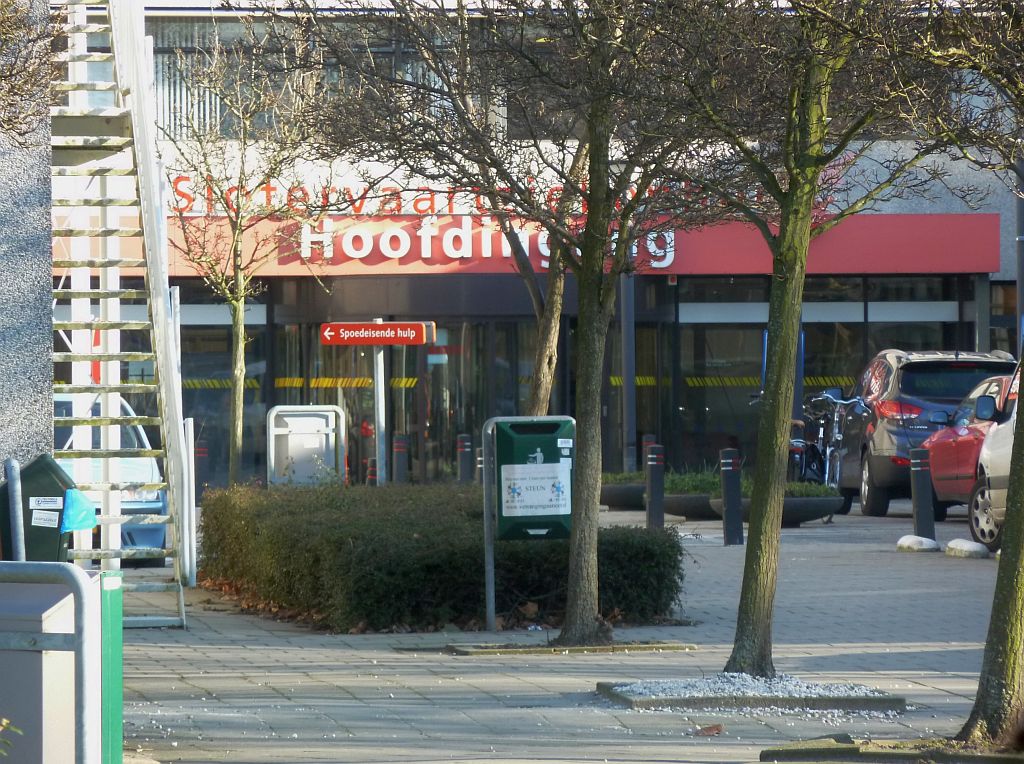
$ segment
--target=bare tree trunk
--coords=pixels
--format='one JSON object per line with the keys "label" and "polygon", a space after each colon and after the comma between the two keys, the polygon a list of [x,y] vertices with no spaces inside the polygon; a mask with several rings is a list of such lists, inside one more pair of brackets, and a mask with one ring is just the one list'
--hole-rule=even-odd
{"label": "bare tree trunk", "polygon": [[1011,461],[1009,492],[993,605],[976,699],[969,719],[957,736],[958,740],[968,741],[985,747],[1012,746],[1019,750],[1020,742],[1017,738],[1024,729],[1024,567],[1021,562],[1024,545],[1024,428],[1024,418],[1017,412]]}
{"label": "bare tree trunk", "polygon": [[758,427],[756,472],[751,502],[749,534],[733,650],[725,668],[726,672],[738,672],[772,678],[775,674],[772,656],[772,615],[777,584],[778,558],[792,409],[792,403],[803,290],[809,240],[814,187],[813,183],[799,194],[780,229],[771,289],[768,331],[766,380],[762,400]]}
{"label": "bare tree trunk", "polygon": [[576,401],[577,447],[572,502],[572,530],[565,621],[556,643],[564,645],[599,644],[610,641],[610,635],[599,619],[597,545],[598,517],[601,477],[601,399],[604,353],[611,312],[598,297],[601,288],[580,276],[580,290],[590,289],[593,299],[581,299],[575,346],[576,362]]}
{"label": "bare tree trunk", "polygon": [[534,372],[530,387],[530,395],[526,415],[531,416],[543,416],[548,414],[558,357],[558,345],[564,296],[565,273],[561,258],[553,256],[550,261],[550,270],[547,281],[547,292],[542,315],[538,317],[534,358]]}
{"label": "bare tree trunk", "polygon": [[245,325],[245,307],[244,298],[240,301],[229,301],[232,322],[231,327],[231,344],[232,370],[230,394],[230,412],[228,458],[228,485],[236,485],[239,481],[242,452],[245,381],[245,346],[246,342]]}

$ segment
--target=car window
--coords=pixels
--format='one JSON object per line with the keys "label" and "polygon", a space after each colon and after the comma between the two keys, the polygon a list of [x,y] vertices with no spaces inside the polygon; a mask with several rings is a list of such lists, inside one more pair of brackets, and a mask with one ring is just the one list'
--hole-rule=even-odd
{"label": "car window", "polygon": [[1009,372],[1009,365],[1003,366],[993,363],[966,361],[947,361],[940,362],[931,361],[908,363],[901,369],[900,390],[904,395],[933,400],[962,400],[966,394],[987,378],[1001,372]]}
{"label": "car window", "polygon": [[[145,444],[140,439],[137,427],[128,425],[119,426],[120,436],[120,448],[135,449],[143,448]],[[55,426],[54,431],[54,446],[56,450],[67,450],[72,448],[73,428],[66,426]],[[54,417],[68,417],[72,415],[72,402],[63,401],[54,401]],[[92,449],[101,449],[101,428],[93,427],[91,431]],[[96,417],[100,415],[100,408],[98,403],[91,408],[90,415]],[[121,416],[127,416],[131,414],[130,410],[126,408],[122,402]]]}
{"label": "car window", "polygon": [[1013,376],[1006,396],[1006,400],[1003,409],[1004,413],[1008,415],[1013,413],[1017,401],[1020,375],[1020,368],[1018,367],[1015,371]]}
{"label": "car window", "polygon": [[865,373],[863,381],[863,397],[868,401],[874,400],[881,396],[887,389],[891,375],[891,369],[885,361],[877,360],[870,365]]}

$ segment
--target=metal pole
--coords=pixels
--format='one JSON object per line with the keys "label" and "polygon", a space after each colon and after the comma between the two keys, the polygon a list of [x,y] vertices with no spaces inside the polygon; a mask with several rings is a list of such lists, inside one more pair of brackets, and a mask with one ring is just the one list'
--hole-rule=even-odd
{"label": "metal pole", "polygon": [[191,588],[195,588],[197,584],[197,517],[196,494],[195,449],[195,434],[193,418],[186,418],[184,422],[185,454],[185,460],[187,475],[187,481],[185,486],[187,518],[187,523],[184,530],[186,537],[186,542],[183,546],[187,551],[188,564],[186,569],[187,585]]}
{"label": "metal pole", "polygon": [[1018,160],[1014,166],[1017,177],[1016,220],[1016,318],[1016,343],[1017,357],[1021,358],[1021,351],[1024,346],[1024,199],[1021,195],[1024,191],[1024,160]]}
{"label": "metal pole", "polygon": [[[384,346],[374,346],[374,400],[376,456],[377,472],[376,485],[381,486],[385,485],[387,480],[387,444],[388,440],[387,431],[385,403]],[[383,318],[375,318],[373,323],[383,323]]]}
{"label": "metal pole", "polygon": [[742,545],[744,541],[742,522],[742,510],[741,479],[739,453],[737,449],[722,449],[720,453],[720,467],[723,507],[723,529],[725,545]]}
{"label": "metal pole", "polygon": [[645,449],[645,460],[646,486],[645,495],[647,528],[664,528],[664,447],[656,444],[650,444]]}
{"label": "metal pole", "polygon": [[8,487],[9,509],[9,516],[12,546],[12,553],[14,561],[26,561],[26,555],[22,498],[22,490],[20,476],[20,467],[17,460],[10,458],[3,463]]}
{"label": "metal pole", "polygon": [[489,422],[484,425],[482,436],[483,444],[483,498],[485,584],[486,626],[488,631],[496,631],[495,583],[494,530],[495,489],[493,469],[494,465],[493,424]]}
{"label": "metal pole", "polygon": [[935,540],[935,524],[929,452],[927,449],[911,449],[909,454],[910,458],[912,501],[914,525],[914,535],[928,539]]}
{"label": "metal pole", "polygon": [[636,418],[636,366],[635,343],[635,286],[633,278],[628,274],[622,274],[619,278],[621,318],[620,316],[622,383],[622,423],[623,471],[627,473],[637,471]]}
{"label": "metal pole", "polygon": [[0,583],[50,583],[63,584],[71,590],[74,604],[74,633],[73,637],[75,700],[75,747],[77,764],[96,764],[99,760],[100,744],[93,742],[98,732],[90,721],[98,717],[98,713],[89,717],[86,712],[89,707],[90,688],[96,688],[90,695],[99,698],[100,678],[98,661],[88,659],[92,651],[93,635],[88,627],[87,596],[90,578],[83,570],[71,564],[47,562],[0,562]]}

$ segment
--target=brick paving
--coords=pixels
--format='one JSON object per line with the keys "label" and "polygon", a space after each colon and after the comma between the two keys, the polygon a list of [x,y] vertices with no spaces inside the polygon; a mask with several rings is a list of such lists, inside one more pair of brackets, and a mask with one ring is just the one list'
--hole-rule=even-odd
{"label": "brick paving", "polygon": [[[783,531],[774,633],[776,669],[810,681],[855,681],[908,697],[915,709],[894,717],[798,713],[625,710],[595,695],[597,681],[699,677],[722,669],[731,646],[745,548],[723,546],[720,523],[668,521],[686,536],[685,589],[678,615],[699,622],[694,626],[617,629],[617,639],[682,641],[698,644],[697,652],[456,656],[441,651],[449,643],[501,641],[545,642],[545,632],[354,635],[332,635],[243,613],[208,591],[190,591],[190,630],[136,630],[125,632],[125,729],[128,749],[162,762],[584,762],[754,762],[765,746],[842,731],[874,737],[906,738],[955,733],[969,711],[976,686],[997,564],[995,559],[957,559],[938,553],[897,553],[896,539],[910,531],[909,504],[900,502],[890,518],[867,518],[854,514]],[[968,535],[963,513],[953,509],[950,520],[937,526],[940,543]],[[604,524],[643,522],[643,513],[604,513]],[[724,725],[721,735],[703,738],[694,732],[713,723]]]}

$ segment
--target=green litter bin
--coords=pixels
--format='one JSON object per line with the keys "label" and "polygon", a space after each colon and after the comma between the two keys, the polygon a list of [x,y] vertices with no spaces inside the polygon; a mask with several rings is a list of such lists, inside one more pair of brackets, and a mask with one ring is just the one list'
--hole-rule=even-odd
{"label": "green litter bin", "polygon": [[[71,534],[60,532],[63,517],[65,492],[69,488],[75,487],[75,483],[49,454],[41,454],[20,468],[26,561],[49,562],[66,562]],[[0,554],[4,560],[12,560],[14,556],[10,528],[10,505],[7,482],[0,485]]]}
{"label": "green litter bin", "polygon": [[495,480],[498,492],[497,539],[565,539],[571,535],[571,491],[575,453],[575,421],[569,417],[509,417],[494,419]]}

